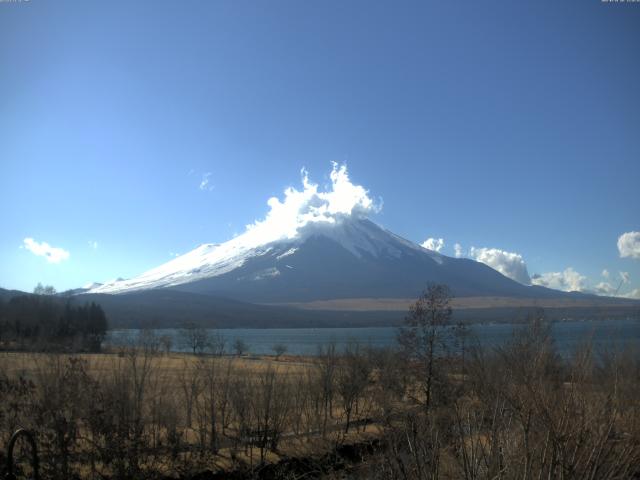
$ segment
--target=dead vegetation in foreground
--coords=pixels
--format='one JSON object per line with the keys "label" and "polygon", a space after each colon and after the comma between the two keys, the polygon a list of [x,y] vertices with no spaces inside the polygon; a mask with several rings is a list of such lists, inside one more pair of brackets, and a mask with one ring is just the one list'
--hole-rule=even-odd
{"label": "dead vegetation in foreground", "polygon": [[[4,353],[0,360],[0,425],[2,448],[18,425],[37,431],[42,478],[184,478],[208,471],[236,471],[245,478],[330,478],[348,473],[349,478],[640,478],[640,364],[631,353],[595,356],[586,345],[568,361],[560,359],[540,326],[527,330],[502,350],[488,352],[473,348],[466,350],[464,359],[436,358],[433,366],[431,405],[427,407],[422,383],[426,372],[399,352],[352,349],[342,355],[329,348],[316,358],[253,360],[228,356],[165,355],[151,350],[132,349],[120,354],[67,355],[59,354]],[[369,441],[349,463],[326,454]],[[259,465],[280,463],[282,469],[257,469]]]}
{"label": "dead vegetation in foreground", "polygon": [[640,361],[636,352],[595,354],[586,343],[569,360],[558,357],[545,324],[536,321],[515,335],[510,343],[497,351],[465,346],[456,356],[437,354],[438,334],[427,328],[417,330],[416,351],[365,350],[354,345],[341,354],[329,345],[316,358],[249,359],[231,356],[165,354],[150,348],[129,349],[118,354],[75,355],[20,353],[0,354],[0,447],[4,453],[9,434],[20,425],[36,431],[41,461],[41,479],[271,478],[454,479],[640,479]]}

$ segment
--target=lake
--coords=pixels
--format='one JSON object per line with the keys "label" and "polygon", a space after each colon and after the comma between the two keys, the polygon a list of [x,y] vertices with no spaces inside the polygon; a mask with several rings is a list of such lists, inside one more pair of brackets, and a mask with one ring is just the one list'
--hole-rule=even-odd
{"label": "lake", "polygon": [[[250,354],[273,354],[273,345],[284,344],[287,348],[287,353],[298,355],[315,355],[319,346],[335,343],[338,349],[342,351],[349,342],[354,342],[364,346],[387,347],[396,345],[397,327],[377,327],[375,328],[300,328],[278,329],[215,329],[210,332],[223,336],[229,353],[232,343],[237,339],[241,339],[248,345]],[[640,348],[640,320],[632,319],[616,319],[611,320],[555,322],[552,326],[552,334],[559,352],[564,355],[571,353],[576,347],[587,340],[592,339],[596,350],[610,349],[619,350],[630,347]],[[523,324],[478,324],[469,326],[470,336],[484,346],[491,347],[500,346],[510,339],[515,328],[522,328]],[[141,330],[129,329],[127,330],[112,330],[108,334],[104,344],[109,347],[135,343]],[[152,331],[158,336],[168,335],[172,338],[172,352],[189,351],[182,343],[179,329],[157,329]]]}

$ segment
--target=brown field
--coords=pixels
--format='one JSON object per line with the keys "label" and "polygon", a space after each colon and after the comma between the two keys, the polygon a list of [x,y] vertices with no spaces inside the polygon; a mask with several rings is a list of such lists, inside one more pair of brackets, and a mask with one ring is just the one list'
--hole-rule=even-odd
{"label": "brown field", "polygon": [[[72,358],[86,362],[88,373],[96,378],[100,378],[112,372],[126,360],[127,354],[115,350],[111,352],[94,353],[60,354],[25,352],[0,352],[0,364],[3,372],[9,375],[19,375],[32,380],[55,358],[56,362],[65,362]],[[221,368],[228,363],[232,362],[236,375],[259,375],[270,368],[278,370],[287,375],[300,375],[309,369],[313,362],[310,358],[290,356],[282,356],[277,360],[272,356],[245,356],[241,357],[229,356],[208,356],[208,360]],[[154,371],[161,372],[160,377],[169,385],[174,385],[176,380],[184,373],[185,368],[189,369],[197,362],[202,360],[203,356],[193,355],[186,353],[171,353],[167,354],[155,354],[149,357],[149,368]]]}
{"label": "brown field", "polygon": [[[503,297],[457,297],[452,299],[451,306],[455,309],[475,309],[535,307],[544,308],[604,308],[632,304],[631,300],[608,298],[572,298],[550,299],[538,299]],[[368,311],[389,311],[406,312],[416,299],[406,298],[350,298],[279,304],[272,305],[284,305],[307,310]]]}
{"label": "brown field", "polygon": [[[290,356],[272,357],[168,354],[132,348],[125,350],[96,354],[76,354],[13,352],[0,352],[0,391],[7,394],[2,401],[21,400],[23,411],[4,415],[0,406],[0,452],[4,452],[10,434],[20,425],[37,432],[45,458],[51,458],[47,473],[51,478],[63,478],[72,471],[81,472],[81,478],[103,478],[112,474],[116,478],[135,478],[158,474],[171,475],[180,470],[195,471],[253,468],[257,463],[276,462],[281,458],[304,457],[331,450],[336,441],[352,443],[379,431],[374,424],[351,426],[350,431],[344,431],[344,417],[337,403],[329,405],[324,419],[305,420],[288,418],[294,408],[291,395],[299,408],[301,398],[310,393],[309,383],[316,383],[317,359]],[[95,453],[95,437],[106,434],[119,436],[124,425],[127,431],[119,440],[120,446],[107,445],[109,441],[103,438],[102,450],[126,457],[125,451],[137,450],[137,457],[118,467],[114,459],[104,462],[92,460],[90,466],[77,459]],[[83,416],[92,414],[91,409],[96,403],[100,404],[99,414],[121,402],[118,409],[124,418],[117,419],[110,432],[94,431]],[[59,433],[61,420],[66,425],[74,421],[78,423],[73,439],[67,447],[76,453],[61,466],[56,458],[64,453],[56,450]],[[277,429],[278,449],[267,447],[273,436],[270,432],[265,438],[251,439],[251,431],[258,432]],[[143,431],[138,436],[128,428],[138,423],[144,424]],[[219,430],[213,446],[211,428]],[[243,391],[242,395],[233,399],[233,391]],[[38,421],[48,417],[46,428]],[[24,391],[19,391],[22,384],[30,386]],[[240,412],[225,413],[233,407]],[[353,417],[351,423],[356,425],[358,418]],[[148,450],[143,456],[139,449]],[[174,449],[170,456],[166,449]]]}
{"label": "brown field", "polygon": [[[470,479],[560,478],[631,479],[640,477],[640,358],[629,351],[597,357],[586,344],[569,361],[558,358],[545,331],[533,326],[501,351],[468,350],[457,356],[407,356],[406,352],[364,350],[353,347],[342,355],[328,347],[319,357],[252,357],[170,354],[143,347],[98,354],[0,352],[0,466],[10,434],[20,425],[36,433],[41,462],[41,479],[87,478],[92,479],[225,478],[213,476],[216,471],[239,478]],[[28,464],[24,456],[17,458],[21,468]]]}

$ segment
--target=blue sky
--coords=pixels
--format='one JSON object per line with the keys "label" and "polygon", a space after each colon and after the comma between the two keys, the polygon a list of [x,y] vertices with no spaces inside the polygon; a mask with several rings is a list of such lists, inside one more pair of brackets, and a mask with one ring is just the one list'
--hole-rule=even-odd
{"label": "blue sky", "polygon": [[[640,4],[593,1],[382,2],[278,1],[94,2],[33,0],[0,4],[0,201],[3,207],[0,234],[0,287],[30,290],[40,281],[62,290],[95,281],[134,276],[204,242],[223,242],[269,211],[265,201],[291,185],[299,187],[302,166],[318,184],[328,183],[332,160],[348,166],[351,180],[385,203],[373,220],[418,243],[430,237],[444,239],[443,253],[453,255],[456,242],[465,256],[492,248],[520,255],[530,274],[577,272],[585,289],[607,280],[601,274],[604,268],[617,288],[619,271],[630,273],[622,293],[640,288],[640,262],[632,236],[623,259],[616,243],[623,233],[640,231],[640,56]],[[27,249],[26,237],[69,253],[55,264]],[[206,189],[199,187],[208,172]]]}

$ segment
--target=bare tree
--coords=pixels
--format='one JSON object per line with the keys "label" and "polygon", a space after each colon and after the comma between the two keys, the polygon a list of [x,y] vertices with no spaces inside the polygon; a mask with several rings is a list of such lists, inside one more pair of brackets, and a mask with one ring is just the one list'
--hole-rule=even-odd
{"label": "bare tree", "polygon": [[207,330],[193,323],[187,323],[180,329],[180,336],[183,346],[188,349],[191,350],[194,355],[202,354],[207,350],[211,348],[211,339]]}
{"label": "bare tree", "polygon": [[160,347],[160,340],[152,329],[144,328],[138,332],[137,339],[136,337],[134,347],[137,347],[150,354],[156,353]]}
{"label": "bare tree", "polygon": [[227,345],[226,340],[222,334],[218,331],[213,332],[215,333],[210,334],[209,349],[214,355],[219,356],[224,355]]}
{"label": "bare tree", "polygon": [[179,377],[179,385],[183,394],[185,417],[186,415],[185,425],[186,429],[192,429],[192,424],[194,403],[195,403],[203,387],[201,378],[195,370],[194,365],[196,365],[187,359],[184,359],[183,369]]}
{"label": "bare tree", "polygon": [[40,281],[34,289],[33,293],[37,295],[54,295],[57,293],[55,288],[54,287],[49,285],[45,286],[44,287]]}
{"label": "bare tree", "polygon": [[248,351],[248,346],[246,342],[242,339],[240,338],[236,338],[233,344],[233,349],[238,356],[241,356]]}
{"label": "bare tree", "polygon": [[445,328],[451,321],[452,311],[450,304],[452,296],[448,286],[439,284],[430,284],[424,292],[410,308],[404,326],[400,328],[398,339],[405,352],[409,357],[417,362],[420,369],[420,382],[424,399],[425,411],[429,411],[432,402],[435,373],[434,367],[438,349],[444,349],[444,340],[448,333]]}
{"label": "bare tree", "polygon": [[320,388],[320,399],[322,414],[322,435],[326,436],[328,420],[333,417],[333,404],[335,392],[337,361],[338,356],[336,351],[336,347],[335,343],[331,343],[324,347],[320,347],[318,351],[318,357],[317,368],[318,380]]}
{"label": "bare tree", "polygon": [[165,354],[169,354],[171,352],[171,348],[173,344],[173,340],[171,336],[169,335],[161,335],[158,340],[161,347],[165,353]]}
{"label": "bare tree", "polygon": [[354,411],[355,409],[357,414],[358,401],[363,394],[369,382],[369,378],[371,371],[371,366],[366,355],[363,354],[357,344],[349,344],[342,358],[342,362],[337,371],[337,390],[340,395],[342,406],[346,419],[344,432],[348,433]]}
{"label": "bare tree", "polygon": [[264,463],[266,450],[276,451],[278,443],[286,425],[291,402],[290,386],[286,375],[281,374],[269,367],[252,387],[252,409],[254,413],[253,424],[253,432],[254,441],[260,449],[260,460]]}
{"label": "bare tree", "polygon": [[272,349],[275,354],[277,359],[285,353],[287,352],[287,347],[285,344],[279,343],[272,346]]}

